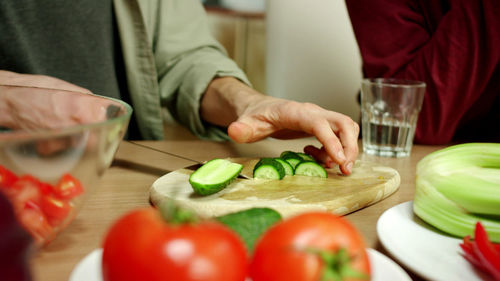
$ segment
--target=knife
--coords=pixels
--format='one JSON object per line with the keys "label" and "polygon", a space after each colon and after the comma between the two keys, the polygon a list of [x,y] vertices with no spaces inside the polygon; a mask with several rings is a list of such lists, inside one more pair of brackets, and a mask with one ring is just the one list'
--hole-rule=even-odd
{"label": "knife", "polygon": [[[165,151],[157,149],[153,147],[148,146],[138,143],[134,141],[127,140],[126,142],[140,147],[164,154],[183,159],[188,161],[195,162],[195,164],[185,167],[185,169],[193,170],[194,171],[201,167],[206,162],[201,162],[190,158],[179,155]],[[250,179],[252,178],[242,174],[238,174],[238,178],[246,179]]]}

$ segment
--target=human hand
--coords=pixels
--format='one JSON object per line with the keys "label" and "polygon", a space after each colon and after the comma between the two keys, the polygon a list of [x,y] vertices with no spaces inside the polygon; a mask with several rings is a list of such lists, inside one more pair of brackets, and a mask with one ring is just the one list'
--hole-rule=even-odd
{"label": "human hand", "polygon": [[[59,79],[46,76],[21,74],[5,71],[0,71],[0,126],[6,128],[14,130],[26,130],[59,129],[79,124],[93,123],[106,120],[110,107],[113,107],[112,102],[103,98],[98,98],[85,89]],[[37,153],[42,156],[49,156],[69,148],[80,142],[81,136],[65,136],[57,139],[41,140],[36,143]]]}
{"label": "human hand", "polygon": [[351,174],[353,164],[358,154],[358,143],[359,125],[346,115],[324,109],[317,105],[309,103],[302,103],[268,96],[261,94],[235,78],[229,77],[223,77],[212,80],[207,89],[201,101],[200,114],[205,121],[221,126],[228,126],[228,134],[234,141],[242,143],[256,142],[269,136],[283,139],[310,136],[315,136],[324,146],[320,149],[310,146],[306,147],[305,151],[329,167],[334,163],[338,163],[343,174]]}
{"label": "human hand", "polygon": [[338,164],[343,174],[351,174],[352,166],[358,155],[358,143],[359,125],[347,116],[336,112],[326,110],[317,105],[309,103],[302,103],[266,96],[262,96],[247,107],[236,121],[230,124],[228,131],[229,136],[234,140],[242,143],[258,141],[269,136],[282,139],[287,139],[314,135],[324,146],[320,149],[313,146],[308,146],[303,150],[319,161],[325,163],[326,167],[331,167],[334,162]]}
{"label": "human hand", "polygon": [[25,129],[62,128],[77,124],[91,123],[106,120],[106,113],[111,102],[104,99],[96,99],[88,90],[62,80],[52,77],[40,75],[19,74],[7,71],[0,71],[0,113],[0,126],[12,129]]}
{"label": "human hand", "polygon": [[28,87],[35,87],[40,88],[55,89],[78,92],[83,93],[90,93],[90,91],[84,88],[78,86],[57,78],[43,75],[22,74],[4,70],[0,70],[0,84],[3,85],[21,86]]}

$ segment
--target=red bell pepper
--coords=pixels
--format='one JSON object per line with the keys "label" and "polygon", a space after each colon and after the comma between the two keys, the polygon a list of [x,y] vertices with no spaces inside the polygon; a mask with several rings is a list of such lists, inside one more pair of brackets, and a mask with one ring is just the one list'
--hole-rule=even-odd
{"label": "red bell pepper", "polygon": [[480,222],[477,221],[474,234],[474,241],[471,240],[469,236],[464,237],[463,242],[460,246],[464,252],[464,258],[467,260],[479,269],[490,274],[496,280],[500,281],[500,244],[493,244],[489,239],[486,231]]}
{"label": "red bell pepper", "polygon": [[481,262],[478,258],[474,251],[474,241],[472,241],[470,236],[469,235],[465,237],[464,237],[463,241],[460,245],[465,254],[464,253],[464,258],[479,269],[483,271],[487,272],[487,269]]}

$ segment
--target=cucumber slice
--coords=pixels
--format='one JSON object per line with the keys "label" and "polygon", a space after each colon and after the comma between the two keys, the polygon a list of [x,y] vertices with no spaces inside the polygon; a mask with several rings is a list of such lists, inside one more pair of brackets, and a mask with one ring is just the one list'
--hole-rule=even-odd
{"label": "cucumber slice", "polygon": [[189,178],[189,181],[195,192],[200,195],[209,195],[217,192],[221,190],[231,183],[236,178],[243,168],[243,165],[231,162],[225,159],[214,159],[209,161],[192,173]]}
{"label": "cucumber slice", "polygon": [[298,154],[298,153],[291,151],[284,151],[280,154],[280,158],[284,159],[285,158],[291,158],[302,159]]}
{"label": "cucumber slice", "polygon": [[285,171],[285,175],[289,175],[293,176],[294,174],[294,169],[291,164],[284,160],[280,158],[273,158],[277,161],[282,165]]}
{"label": "cucumber slice", "polygon": [[286,161],[295,169],[296,165],[301,161],[303,160],[301,156],[300,156],[296,153],[292,151],[285,151],[281,153],[280,158]]}
{"label": "cucumber slice", "polygon": [[314,161],[310,161],[304,160],[297,165],[295,169],[295,175],[311,176],[316,177],[327,178],[328,176],[326,170],[321,165]]}
{"label": "cucumber slice", "polygon": [[283,178],[285,175],[285,171],[281,163],[272,158],[263,158],[259,160],[259,161],[255,166],[253,172],[253,177],[255,178],[268,179],[275,179],[279,180]]}
{"label": "cucumber slice", "polygon": [[310,155],[305,153],[297,152],[297,153],[303,160],[314,161],[316,160]]}

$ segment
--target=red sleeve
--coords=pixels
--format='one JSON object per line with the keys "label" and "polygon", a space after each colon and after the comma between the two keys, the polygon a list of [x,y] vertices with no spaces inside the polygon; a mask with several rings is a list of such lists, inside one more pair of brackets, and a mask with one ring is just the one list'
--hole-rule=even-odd
{"label": "red sleeve", "polygon": [[419,116],[415,141],[428,144],[441,144],[450,142],[461,120],[470,108],[479,98],[486,88],[500,62],[500,2],[496,0],[451,0],[443,7],[445,1],[391,0],[346,0],[353,27],[363,59],[363,67],[366,77],[394,77],[424,81],[428,86],[422,110]]}

